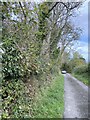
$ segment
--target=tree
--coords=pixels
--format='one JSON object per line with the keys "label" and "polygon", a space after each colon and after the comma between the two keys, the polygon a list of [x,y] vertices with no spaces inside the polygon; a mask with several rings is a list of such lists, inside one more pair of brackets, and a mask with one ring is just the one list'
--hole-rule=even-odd
{"label": "tree", "polygon": [[70,60],[69,65],[70,63],[73,70],[75,68],[73,67],[83,66],[81,65],[86,65],[86,61],[85,60],[82,56],[82,55],[77,52],[74,52],[73,54],[73,58]]}
{"label": "tree", "polygon": [[[42,12],[44,17],[41,17],[45,19],[43,20],[47,22],[45,23],[47,23],[45,27],[42,28],[46,28],[46,35],[44,39],[43,40],[43,44],[41,52],[41,54],[44,59],[49,59],[47,60],[46,60],[48,64],[49,61],[53,61],[55,65],[55,63],[61,64],[60,63],[59,61],[61,61],[60,59],[62,58],[62,54],[65,49],[68,45],[70,45],[73,40],[76,40],[78,37],[78,33],[76,33],[80,31],[77,30],[76,32],[73,27],[69,22],[69,19],[72,14],[73,14],[73,10],[78,7],[79,7],[81,3],[68,3],[66,4],[62,2],[58,2],[54,3],[47,3],[47,5],[45,3],[41,3],[43,4],[41,5],[47,8],[46,14],[45,11],[42,7],[42,9],[41,11],[44,11]],[[66,42],[64,45],[66,44],[66,47],[64,46],[60,52],[58,56],[57,60],[53,60],[53,56],[57,48],[57,45],[60,39],[61,39],[61,41],[64,41],[65,39],[62,40],[62,39],[64,35],[65,38],[65,33],[68,37],[68,39],[64,42]],[[73,37],[72,41],[71,39],[69,35],[71,33],[72,35],[72,39]],[[49,4],[50,7],[48,7]],[[69,33],[68,31],[69,28]],[[67,35],[66,33],[67,31]],[[69,38],[69,42],[68,41]]]}
{"label": "tree", "polygon": [[[3,101],[4,112],[3,116],[8,116],[13,117],[13,112],[16,117],[21,117],[24,111],[24,115],[26,115],[26,111],[28,111],[28,116],[33,114],[30,108],[31,107],[27,107],[31,105],[30,101],[31,102],[30,98],[34,97],[35,93],[41,86],[46,85],[48,85],[46,83],[50,84],[50,80],[52,80],[51,71],[52,70],[56,71],[56,69],[58,73],[60,67],[61,61],[63,57],[63,53],[65,53],[65,48],[73,42],[70,41],[78,39],[78,33],[79,31],[74,28],[70,22],[70,17],[73,15],[73,11],[80,6],[81,3],[73,3],[55,2],[49,3],[51,2],[43,2],[39,4],[34,3],[30,2],[22,2],[18,1],[20,2],[2,2],[2,35],[3,33],[2,40],[2,48],[3,52],[2,57],[3,79],[4,79],[2,83],[3,89],[3,93],[2,97]],[[19,97],[23,101],[25,106],[26,106],[25,110],[22,110],[18,106],[22,104],[17,101],[20,100]],[[57,45],[59,41],[62,43],[62,47],[59,49]],[[26,98],[29,102],[25,103]],[[27,94],[31,94],[28,97]],[[10,104],[13,102],[14,100],[14,104]],[[14,90],[15,92],[12,91]],[[20,91],[19,93],[17,92]]]}

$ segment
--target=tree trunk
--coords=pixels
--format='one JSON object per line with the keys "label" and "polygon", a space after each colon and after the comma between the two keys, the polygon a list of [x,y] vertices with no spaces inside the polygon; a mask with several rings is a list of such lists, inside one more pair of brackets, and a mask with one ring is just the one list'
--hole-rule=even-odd
{"label": "tree trunk", "polygon": [[43,61],[44,59],[45,63],[49,63],[50,61],[50,41],[51,35],[51,31],[50,31],[46,38],[45,40],[44,38],[43,44],[41,50],[41,54],[40,55],[42,59],[43,57]]}

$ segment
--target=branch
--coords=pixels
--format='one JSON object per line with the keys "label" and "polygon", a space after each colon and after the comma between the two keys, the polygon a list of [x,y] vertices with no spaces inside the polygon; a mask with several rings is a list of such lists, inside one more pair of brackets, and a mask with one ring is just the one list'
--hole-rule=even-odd
{"label": "branch", "polygon": [[59,2],[54,3],[56,4],[47,12],[49,13],[56,7]]}
{"label": "branch", "polygon": [[78,3],[74,5],[74,6],[69,9],[70,10],[71,10],[78,7],[81,3],[81,2]]}
{"label": "branch", "polygon": [[68,12],[68,6],[63,2],[56,2],[54,6],[50,9],[48,13],[49,13],[56,7],[58,3],[60,3],[64,5],[64,8],[65,6]]}
{"label": "branch", "polygon": [[68,6],[63,2],[56,2],[54,6],[50,9],[48,13],[50,13],[57,5],[58,4],[60,3],[63,4],[64,7],[66,7],[68,13],[68,10],[71,10],[78,7],[81,3],[82,2],[79,2],[72,7],[70,9],[69,6]]}
{"label": "branch", "polygon": [[65,6],[68,12],[68,6],[63,2],[59,2],[62,4],[63,4],[64,8]]}
{"label": "branch", "polygon": [[22,10],[25,20],[26,20],[26,15],[22,5],[20,1],[19,4]]}

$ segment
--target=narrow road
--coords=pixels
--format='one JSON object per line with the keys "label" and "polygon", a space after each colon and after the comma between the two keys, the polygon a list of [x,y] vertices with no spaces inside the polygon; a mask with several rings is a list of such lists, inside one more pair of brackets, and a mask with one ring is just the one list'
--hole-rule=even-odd
{"label": "narrow road", "polygon": [[65,96],[64,101],[65,99],[65,105],[64,118],[88,118],[88,87],[81,82],[80,82],[69,74],[64,75],[65,77],[65,85],[64,83],[65,87],[64,85],[65,89]]}

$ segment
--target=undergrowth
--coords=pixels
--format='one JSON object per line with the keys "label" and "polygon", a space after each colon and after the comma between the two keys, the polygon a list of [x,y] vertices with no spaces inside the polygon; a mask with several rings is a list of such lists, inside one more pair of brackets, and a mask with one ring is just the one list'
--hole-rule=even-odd
{"label": "undergrowth", "polygon": [[82,73],[84,74],[73,74],[74,78],[75,77],[82,82],[87,85],[90,85],[88,77],[88,74],[86,73]]}
{"label": "undergrowth", "polygon": [[62,75],[57,76],[52,82],[51,85],[46,88],[47,89],[42,89],[41,92],[38,93],[37,96],[36,100],[33,105],[34,107],[34,116],[32,117],[37,118],[61,118],[63,117],[64,107],[64,79]]}

